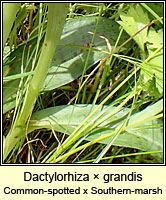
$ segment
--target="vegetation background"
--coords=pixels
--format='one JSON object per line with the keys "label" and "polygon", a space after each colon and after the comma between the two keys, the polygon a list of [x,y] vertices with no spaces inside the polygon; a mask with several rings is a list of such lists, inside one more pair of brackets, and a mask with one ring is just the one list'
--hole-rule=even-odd
{"label": "vegetation background", "polygon": [[3,3],[3,151],[3,162],[8,163],[110,163],[114,164],[143,163],[163,163],[163,157],[163,3],[109,3]]}

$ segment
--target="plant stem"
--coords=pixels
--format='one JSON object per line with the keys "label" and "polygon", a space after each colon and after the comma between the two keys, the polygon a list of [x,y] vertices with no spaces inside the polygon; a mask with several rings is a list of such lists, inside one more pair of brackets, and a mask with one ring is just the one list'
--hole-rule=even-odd
{"label": "plant stem", "polygon": [[26,136],[26,123],[32,111],[37,98],[43,83],[47,74],[48,69],[50,65],[57,45],[60,39],[61,34],[62,32],[66,17],[68,9],[68,3],[48,3],[48,21],[46,34],[40,57],[36,67],[34,75],[30,81],[25,97],[21,111],[17,116],[12,130],[8,135],[6,139],[4,152],[3,159],[5,159],[14,147],[20,140],[22,138]]}

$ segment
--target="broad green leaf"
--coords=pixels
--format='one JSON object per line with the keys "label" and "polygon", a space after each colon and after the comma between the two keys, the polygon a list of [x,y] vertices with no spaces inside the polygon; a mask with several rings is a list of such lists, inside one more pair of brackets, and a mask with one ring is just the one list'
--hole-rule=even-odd
{"label": "broad green leaf", "polygon": [[[64,28],[63,33],[59,47],[57,47],[53,61],[48,73],[45,83],[43,87],[44,90],[48,90],[56,88],[73,80],[78,77],[82,73],[87,57],[88,51],[81,48],[89,44],[90,44],[93,36],[87,32],[94,32],[96,24],[97,18],[95,17],[87,17],[85,18],[81,18],[69,20]],[[113,49],[119,34],[120,29],[117,23],[111,20],[105,18],[101,18],[99,22],[96,34],[94,41],[94,46],[93,48],[101,51],[92,51],[90,57],[88,61],[88,65],[89,67],[98,61],[107,56],[109,52],[105,39],[98,37],[103,36],[106,38],[108,38]],[[119,45],[126,41],[128,38],[127,34],[124,33],[121,38]],[[108,53],[101,52],[102,50],[108,52]],[[69,45],[76,45],[72,46]]]}
{"label": "broad green leaf", "polygon": [[154,76],[156,80],[155,83],[156,81],[156,86],[160,93],[161,95],[163,92],[163,51],[161,50],[160,52],[156,54],[153,58],[148,61],[147,63],[145,62],[141,64],[141,74],[144,75],[144,81],[146,85],[148,81],[153,80],[153,78]]}
{"label": "broad green leaf", "polygon": [[[33,120],[37,120],[37,122],[33,123],[34,122],[30,123],[29,130],[30,132],[34,130],[35,129],[42,128],[46,128],[50,129],[52,125],[52,127],[56,130],[60,132],[71,134],[77,126],[83,122],[86,117],[98,106],[96,105],[92,107],[90,104],[88,105],[81,104],[82,105],[70,106],[65,106],[67,105],[53,107],[34,113],[31,119],[33,122]],[[124,108],[120,111],[118,113],[108,120],[103,122],[101,125],[102,127],[108,123],[112,121],[118,121],[122,118],[128,113],[128,109]],[[93,119],[103,110],[108,108],[109,107],[105,106],[97,112],[95,114],[92,119]],[[113,108],[115,107],[111,107],[103,116],[103,117],[115,109]],[[87,123],[90,121],[89,119]]]}
{"label": "broad green leaf", "polygon": [[156,32],[154,28],[152,26],[149,30],[147,39],[148,43],[147,46],[149,53],[150,56],[154,51],[154,49],[156,49],[160,47],[162,44],[163,46],[163,29],[161,29]]}
{"label": "broad green leaf", "polygon": [[[162,121],[157,119],[152,121],[151,117],[155,116],[160,113],[163,109],[163,101],[161,100],[156,103],[137,113],[133,114],[129,120],[128,125],[123,133],[122,132],[114,143],[114,145],[134,148],[139,149],[145,151],[154,151],[163,150],[163,140]],[[52,126],[56,131],[68,134],[70,135],[84,120],[97,105],[95,105],[92,109],[92,105],[78,105],[74,106],[59,106],[47,109],[34,113],[31,119],[29,126],[28,133],[36,129],[44,128],[51,129]],[[117,127],[121,125],[130,111],[130,109],[124,108],[98,126],[87,138],[87,140],[92,141],[99,137],[103,135],[107,135],[114,131]],[[105,113],[102,117],[113,111],[117,107],[112,107],[104,106],[102,109],[98,110],[95,114],[90,120],[97,116],[105,109],[108,109]],[[101,143],[108,144],[114,136],[112,136],[100,141]],[[155,157],[159,162],[162,162],[162,154],[156,154]]]}
{"label": "broad green leaf", "polygon": [[[149,18],[147,14],[138,3],[135,7],[133,6],[130,7],[127,13],[128,14],[122,13],[120,16],[122,21],[118,21],[119,24],[122,25],[126,32],[131,36],[132,36],[141,29],[145,26],[150,22]],[[139,46],[142,51],[143,53],[144,51],[144,44],[146,43],[147,37],[147,30],[148,30],[147,28],[142,31],[136,36],[133,38]]]}
{"label": "broad green leaf", "polygon": [[147,39],[148,42],[147,47],[149,55],[149,56],[147,59],[148,61],[141,64],[141,74],[143,74],[144,75],[145,83],[153,79],[154,76],[156,80],[156,86],[160,93],[161,95],[163,92],[163,47],[162,49],[163,41],[163,30],[161,29],[157,32],[151,27],[149,30],[148,36]]}
{"label": "broad green leaf", "polygon": [[[150,27],[148,31],[148,28],[147,28],[140,32],[138,35],[134,37],[134,39],[139,46],[143,53],[145,55],[145,50],[144,46],[146,43],[148,54],[148,58],[146,59],[150,58],[148,61],[141,64],[141,73],[144,77],[144,83],[147,84],[147,82],[151,80],[152,80],[154,76],[156,80],[156,85],[152,86],[157,88],[160,94],[162,94],[163,90],[163,50],[159,48],[163,45],[163,30],[161,29],[156,32],[154,28]],[[146,25],[150,22],[150,21],[146,11],[145,13],[143,9],[139,4],[137,4],[134,9],[134,6],[131,6],[128,11],[127,14],[123,13],[120,15],[122,20],[123,21],[119,21],[119,24],[121,24],[127,33],[131,36],[135,34],[135,33]],[[158,48],[159,49],[161,50],[155,53],[155,52]],[[143,57],[145,60],[145,56]],[[142,88],[146,90],[144,87]]]}
{"label": "broad green leaf", "polygon": [[[83,69],[87,58],[88,51],[83,48],[91,42],[93,35],[87,32],[94,32],[96,24],[97,17],[84,17],[82,18],[77,18],[67,21],[64,27],[60,43],[57,47],[52,63],[50,67],[44,84],[41,91],[46,91],[54,89],[68,83],[72,81],[82,74]],[[88,68],[98,61],[109,54],[108,50],[107,45],[105,40],[98,36],[103,36],[109,39],[111,45],[113,49],[119,34],[119,26],[115,21],[104,18],[100,18],[100,19],[93,46],[94,50],[93,49],[91,53],[88,62]],[[25,67],[28,59],[28,55],[34,56],[32,52],[35,50],[35,41],[31,41],[27,47],[20,47],[17,49],[8,57],[8,61],[15,60],[7,66],[11,68],[7,76],[10,76],[16,74],[20,74],[21,63],[23,62]],[[10,81],[4,84],[3,93],[3,100],[4,104],[8,101],[10,97],[15,95],[18,89],[19,81],[21,79],[15,79],[17,80]],[[126,41],[128,39],[128,35],[124,32],[120,40],[119,45]],[[27,67],[27,71],[30,71],[31,67],[31,63]],[[23,52],[24,48],[25,48],[24,57],[24,63],[22,59],[23,57]],[[8,109],[4,110],[4,112],[12,108],[7,105]],[[128,43],[126,47],[130,47]],[[120,49],[124,51],[124,48]]]}

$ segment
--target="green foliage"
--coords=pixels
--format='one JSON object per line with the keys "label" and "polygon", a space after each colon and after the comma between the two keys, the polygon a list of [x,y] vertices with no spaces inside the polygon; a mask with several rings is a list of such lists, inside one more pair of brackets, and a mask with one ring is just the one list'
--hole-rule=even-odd
{"label": "green foliage", "polygon": [[[148,19],[148,14],[143,11],[142,7],[139,4],[134,7],[135,6],[131,6],[127,12],[127,14],[123,13],[120,16],[122,20],[123,21],[118,21],[119,24],[123,26],[123,27],[130,36],[134,35],[135,33],[141,29],[150,22],[149,17]],[[147,34],[148,28],[147,28],[142,31],[136,36],[135,35],[134,39],[140,48],[142,52],[144,58],[145,51],[144,46],[144,45],[147,41]]]}
{"label": "green foliage", "polygon": [[[148,81],[148,86],[151,82],[152,83],[151,87],[155,89],[155,86],[160,93],[161,96],[163,92],[163,49],[162,51],[163,45],[163,30],[161,29],[157,31],[152,27],[148,28],[148,27],[142,31],[138,35],[134,37],[134,39],[140,48],[142,52],[142,59],[146,61],[141,64],[141,73],[144,77],[145,78],[141,79],[145,83],[140,85],[144,86]],[[123,21],[119,21],[119,22],[130,36],[134,35],[136,32],[151,22],[150,21],[147,11],[146,13],[139,4],[136,4],[135,7],[131,6],[127,12],[127,14],[123,13],[120,16],[122,20]],[[147,90],[147,87],[142,87],[143,90]],[[156,81],[150,81],[155,77]],[[146,50],[147,48],[147,52],[146,54]]]}
{"label": "green foliage", "polygon": [[[4,131],[4,161],[12,163],[18,162],[23,163],[23,154],[27,163],[27,150],[32,153],[29,162],[46,163],[68,163],[80,161],[80,162],[111,163],[115,158],[122,163],[161,163],[163,159],[163,123],[162,119],[163,103],[163,29],[161,8],[164,4],[160,3],[69,3],[69,10],[64,3],[50,5],[48,9],[46,3],[23,3],[15,17],[16,13],[11,21],[14,25],[7,40],[7,44],[4,48],[3,73],[3,104],[4,117],[3,121]],[[68,17],[64,26],[66,14],[68,10]],[[157,18],[151,27],[151,21]],[[54,5],[60,5],[59,9]],[[42,148],[40,152],[39,142]]]}
{"label": "green foliage", "polygon": [[[113,144],[114,145],[134,148],[139,149],[146,151],[162,151],[163,146],[162,145],[163,138],[162,137],[162,126],[161,121],[157,119],[152,121],[148,121],[149,117],[158,116],[156,115],[162,111],[163,100],[160,101],[152,105],[140,112],[135,113],[131,116],[127,126],[122,134],[120,134]],[[77,105],[75,106],[59,106],[46,109],[39,112],[34,113],[32,117],[32,121],[29,125],[29,132],[30,132],[36,129],[46,128],[49,129],[53,128],[58,132],[62,132],[71,135],[74,130],[95,110],[97,106],[87,105]],[[112,140],[114,135],[110,137],[111,133],[114,134],[115,129],[121,125],[124,122],[125,118],[131,109],[123,108],[117,112],[113,115],[99,124],[99,126],[89,133],[85,140],[94,141],[103,136],[104,140],[97,141],[101,143],[108,144]],[[115,110],[117,107],[105,106],[103,108],[98,110],[91,118],[87,120],[86,124],[90,122],[95,119],[97,119],[94,123],[98,123],[98,121],[105,117]],[[160,163],[162,160],[162,154],[156,154],[155,157]],[[64,116],[71,116],[70,120]],[[101,114],[101,116],[98,120],[97,118]]]}
{"label": "green foliage", "polygon": [[[60,38],[63,28],[66,17],[67,11],[67,4],[61,3],[57,4],[48,4],[49,11],[48,12],[48,20],[47,29],[44,41],[45,44],[42,48],[41,54],[38,61],[33,77],[30,77],[28,81],[29,81],[23,104],[16,116],[14,125],[13,126],[11,132],[9,132],[7,137],[6,139],[6,143],[4,149],[4,159],[6,158],[11,151],[13,147],[19,143],[21,144],[20,139],[22,136],[26,137],[24,126],[26,123],[32,111],[41,87],[46,76],[47,72],[52,60],[53,55]],[[41,38],[40,32],[39,35],[39,42]],[[38,77],[39,73],[40,75],[40,80]],[[54,34],[56,34],[56,38],[55,36]]]}
{"label": "green foliage", "polygon": [[[58,44],[53,57],[51,65],[48,70],[47,76],[43,85],[41,91],[46,91],[54,89],[66,84],[72,81],[77,78],[82,74],[86,60],[88,52],[85,45],[90,43],[92,39],[92,35],[87,32],[89,31],[93,32],[96,24],[97,17],[85,17],[83,18],[76,18],[69,21],[65,24],[59,45]],[[36,46],[33,44],[29,51],[29,44],[27,47],[23,46],[19,47],[7,57],[5,62],[12,60],[12,67],[8,73],[8,77],[4,78],[4,81],[8,81],[4,86],[3,96],[4,106],[3,113],[14,107],[10,107],[9,104],[14,106],[14,97],[10,100],[8,99],[12,96],[15,96],[17,92],[20,79],[16,79],[16,74],[18,78],[24,77],[21,73],[21,68],[22,62],[29,64],[26,70],[28,73],[31,69],[32,61],[33,57],[31,57],[31,61],[29,61],[29,58],[25,56],[24,61],[21,59],[23,50],[25,49],[25,55],[29,53],[33,55],[35,50]],[[91,53],[88,60],[88,69],[93,65],[99,60],[103,58],[109,54],[107,46],[106,41],[98,36],[103,35],[108,38],[110,38],[110,42],[113,49],[119,34],[119,27],[117,23],[111,20],[104,18],[100,18],[96,34],[94,41],[94,49],[92,49]],[[126,33],[124,32],[119,42],[119,45],[123,43],[128,37]],[[4,71],[11,67],[8,63],[5,67]],[[37,40],[29,42],[35,44]],[[130,46],[127,44],[126,48]],[[126,49],[124,47],[121,51]],[[110,33],[110,29],[112,30]],[[18,76],[20,73],[20,77]]]}

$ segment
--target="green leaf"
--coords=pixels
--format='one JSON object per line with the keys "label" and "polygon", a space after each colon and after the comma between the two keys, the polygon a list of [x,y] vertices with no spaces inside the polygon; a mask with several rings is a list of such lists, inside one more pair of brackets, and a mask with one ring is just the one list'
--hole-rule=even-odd
{"label": "green leaf", "polygon": [[[131,6],[128,11],[127,14],[123,13],[120,16],[122,20],[123,21],[118,21],[119,24],[122,25],[126,32],[131,36],[132,36],[142,28],[150,22],[149,18],[147,14],[142,8],[139,4],[136,4],[136,6]],[[136,36],[133,38],[139,46],[143,53],[144,53],[144,44],[146,43],[147,37],[147,32],[148,28],[147,28],[142,31]]]}
{"label": "green leaf", "polygon": [[26,18],[27,14],[27,9],[25,5],[23,5],[20,9],[20,10],[15,21],[16,22],[16,26],[19,26],[20,23],[22,23],[22,21]]}
{"label": "green leaf", "polygon": [[156,86],[156,79],[154,75],[151,80],[150,78],[148,81],[145,81],[143,76],[140,76],[139,78],[138,85],[141,86],[141,87],[144,91],[145,93],[142,94],[142,96],[147,96],[151,97],[158,98],[161,96],[157,87]]}
{"label": "green leaf", "polygon": [[[133,114],[129,120],[128,125],[123,133],[122,132],[114,143],[114,145],[134,148],[139,149],[145,151],[154,151],[163,150],[163,142],[162,121],[157,119],[152,121],[151,118],[163,111],[163,101],[161,100],[156,103],[137,113]],[[34,113],[31,119],[29,126],[28,133],[36,129],[44,128],[51,129],[52,126],[56,131],[68,134],[70,135],[84,120],[92,111],[97,105],[94,106],[90,105],[78,105],[74,106],[70,105],[71,106],[59,106],[50,108]],[[87,138],[87,140],[92,141],[99,137],[103,135],[107,135],[114,131],[117,127],[121,125],[130,111],[130,109],[124,108],[118,112],[114,115],[99,125]],[[112,107],[104,106],[102,109],[98,110],[95,114],[90,120],[94,119],[97,116],[101,113],[104,109],[108,109],[105,113],[102,117],[113,111],[117,107]],[[100,141],[101,143],[108,144],[114,136],[112,136]],[[160,162],[162,161],[162,154],[154,154],[155,158]]]}
{"label": "green leaf", "polygon": [[151,27],[149,30],[147,40],[147,48],[149,56],[147,59],[147,62],[145,62],[141,64],[141,74],[144,75],[144,79],[145,84],[150,80],[152,80],[154,76],[156,80],[156,86],[160,93],[161,95],[163,92],[163,47],[162,49],[163,43],[163,30],[161,29],[157,32]]}
{"label": "green leaf", "polygon": [[[35,129],[42,128],[46,128],[50,129],[52,125],[52,127],[56,130],[64,133],[66,130],[68,134],[71,134],[77,126],[81,124],[85,119],[97,106],[96,104],[93,108],[91,104],[87,105],[81,104],[82,105],[70,106],[65,106],[67,105],[53,107],[34,113],[31,119],[34,120],[38,120],[38,122],[33,123],[30,123],[29,130],[30,132],[34,130]],[[127,114],[128,110],[124,108],[122,111],[121,111],[116,115],[111,118],[111,120],[119,120],[119,118],[123,117]],[[102,110],[101,108],[93,117],[94,118],[104,109],[107,109],[107,106],[104,106]],[[114,108],[110,108],[105,114],[104,116],[113,110],[114,110]],[[101,126],[103,127],[105,124],[110,123],[110,118],[109,121],[105,121]],[[88,119],[87,124],[89,121]]]}
{"label": "green leaf", "polygon": [[[32,111],[37,98],[40,92],[41,87],[44,81],[47,74],[48,69],[50,65],[57,45],[59,43],[62,32],[65,22],[68,10],[68,3],[61,3],[55,4],[56,3],[52,3],[48,4],[48,20],[45,38],[44,39],[44,43],[48,45],[42,47],[40,56],[36,65],[35,72],[27,87],[23,87],[27,89],[26,90],[24,101],[22,106],[19,113],[18,111],[13,125],[11,129],[6,137],[6,142],[3,154],[3,159],[5,160],[8,155],[13,149],[17,144],[21,144],[20,138],[25,137],[25,132],[24,128],[23,128],[27,121],[29,116]],[[40,39],[40,35],[39,33],[39,37]]]}
{"label": "green leaf", "polygon": [[[89,31],[94,32],[96,24],[97,17],[86,17],[82,18],[77,18],[67,21],[64,27],[60,43],[57,47],[50,67],[45,81],[43,86],[41,90],[46,91],[51,90],[66,84],[72,81],[82,74],[88,51],[84,49],[84,45],[91,42],[92,38],[92,35],[88,33]],[[119,26],[115,21],[104,18],[101,18],[98,27],[95,38],[94,43],[94,48],[101,51],[96,50],[92,51],[88,62],[88,68],[98,61],[104,57],[108,55],[108,50],[107,45],[104,39],[100,38],[98,35],[108,38],[113,49],[119,34]],[[33,53],[32,53],[35,49],[35,42],[34,40],[28,43],[33,45],[32,46],[28,45],[25,49],[25,56],[24,61],[22,61],[22,54],[24,47],[20,47],[15,50],[8,58],[8,60],[14,60],[10,66],[10,70],[7,76],[11,76],[15,74],[20,74],[21,64],[23,62],[25,66],[29,58],[27,58],[28,52],[33,58]],[[10,96],[15,96],[18,89],[19,79],[18,79],[7,82],[8,83],[4,84],[3,93],[3,100],[5,108],[4,113],[12,108],[9,104],[5,105],[9,100]],[[119,45],[128,39],[128,35],[124,32],[120,40]],[[30,71],[31,67],[30,63],[26,71]],[[130,47],[128,43],[126,47]],[[14,104],[10,101],[10,105]]]}
{"label": "green leaf", "polygon": [[[144,77],[144,84],[148,84],[146,83],[151,80],[152,80],[154,76],[156,80],[156,85],[152,86],[157,88],[160,94],[162,94],[163,90],[163,51],[161,47],[162,47],[163,43],[163,29],[159,29],[157,33],[154,28],[150,27],[148,31],[148,27],[142,31],[136,36],[135,35],[134,39],[139,46],[142,51],[144,56],[143,59],[145,59],[145,51],[144,47],[146,43],[148,54],[148,58],[145,60],[149,60],[144,62],[141,65],[141,73]],[[150,22],[147,12],[146,13],[138,3],[135,7],[131,6],[128,11],[127,14],[123,13],[120,15],[122,20],[122,21],[119,22],[130,36],[134,35],[135,33],[146,25]],[[155,52],[158,48],[159,52]]]}
{"label": "green leaf", "polygon": [[[96,24],[97,17],[85,17],[81,18],[69,20],[64,28],[63,33],[60,44],[55,53],[52,64],[50,68],[44,85],[42,90],[48,90],[53,89],[70,82],[80,76],[83,70],[87,57],[88,51],[82,49],[84,45],[90,44],[93,36],[87,32],[94,32]],[[119,26],[115,21],[104,18],[101,18],[99,22],[94,42],[93,48],[100,50],[101,51],[92,51],[90,57],[88,61],[88,65],[89,67],[98,61],[107,56],[109,52],[107,45],[105,40],[98,36],[103,36],[109,39],[111,45],[113,49],[117,39],[120,31]],[[123,43],[123,42],[128,39],[128,35],[124,33],[121,38],[119,45]],[[102,52],[104,51],[108,52],[108,53]]]}
{"label": "green leaf", "polygon": [[162,54],[158,54],[158,56],[156,56],[147,63],[142,63],[141,66],[141,74],[145,75],[144,76],[144,80],[145,84],[150,80],[152,80],[154,76],[156,80],[155,83],[156,81],[156,86],[160,93],[161,95],[163,92],[163,52]]}
{"label": "green leaf", "polygon": [[18,10],[19,9],[21,4],[19,3],[13,3],[9,2],[11,3],[4,3],[3,6],[3,49],[5,45],[5,44],[10,32],[14,21]]}
{"label": "green leaf", "polygon": [[150,50],[153,51],[148,53],[153,53],[154,49],[156,49],[160,47],[162,44],[163,46],[163,29],[161,29],[156,32],[154,28],[152,27],[150,27],[148,34],[147,40],[148,42],[147,47],[149,52]]}

